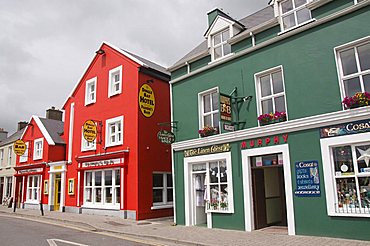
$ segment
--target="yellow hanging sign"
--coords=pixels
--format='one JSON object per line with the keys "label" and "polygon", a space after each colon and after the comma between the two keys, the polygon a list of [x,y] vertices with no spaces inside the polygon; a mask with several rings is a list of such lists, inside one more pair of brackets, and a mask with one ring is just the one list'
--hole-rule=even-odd
{"label": "yellow hanging sign", "polygon": [[96,139],[97,133],[97,128],[96,123],[92,120],[88,120],[84,123],[83,128],[83,136],[87,142],[92,142]]}
{"label": "yellow hanging sign", "polygon": [[155,108],[155,98],[153,89],[147,84],[143,84],[140,89],[139,92],[139,106],[141,111],[144,116],[149,118],[150,117],[153,115]]}
{"label": "yellow hanging sign", "polygon": [[15,142],[13,146],[14,153],[19,156],[22,156],[26,151],[27,147],[23,140],[18,140],[16,141]]}

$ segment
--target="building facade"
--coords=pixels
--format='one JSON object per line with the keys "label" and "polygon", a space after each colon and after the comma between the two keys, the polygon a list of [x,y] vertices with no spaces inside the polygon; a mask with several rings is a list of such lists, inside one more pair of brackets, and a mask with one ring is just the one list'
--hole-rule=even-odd
{"label": "building facade", "polygon": [[250,231],[273,226],[286,226],[289,234],[327,236],[370,240],[366,227],[370,218],[370,189],[369,148],[370,110],[367,106],[370,100],[370,31],[364,24],[370,19],[370,1],[329,0],[303,1],[270,1],[267,7],[238,21],[216,8],[208,13],[209,28],[204,35],[206,40],[171,67],[172,121],[177,121],[176,141],[173,145],[173,171],[175,175],[175,223],[190,226],[205,224],[210,228],[221,228]]}
{"label": "building facade", "polygon": [[161,129],[160,123],[170,122],[170,106],[169,75],[165,69],[158,65],[107,43],[103,42],[93,59],[63,106],[65,113],[65,132],[64,137],[67,144],[66,158],[68,165],[67,179],[68,193],[66,197],[65,210],[79,213],[108,214],[137,220],[172,215],[172,189],[171,156],[170,146],[160,143],[157,138],[157,132]]}

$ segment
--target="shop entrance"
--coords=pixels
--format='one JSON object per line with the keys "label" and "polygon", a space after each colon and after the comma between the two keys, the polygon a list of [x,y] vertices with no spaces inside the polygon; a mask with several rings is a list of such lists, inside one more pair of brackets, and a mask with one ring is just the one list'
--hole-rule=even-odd
{"label": "shop entrance", "polygon": [[4,177],[0,177],[0,204],[2,204],[3,198],[4,184]]}
{"label": "shop entrance", "polygon": [[253,191],[253,203],[254,221],[255,229],[259,229],[271,226],[287,226],[286,204],[284,179],[283,168],[283,162],[282,153],[251,157],[252,193]]}
{"label": "shop entrance", "polygon": [[55,181],[54,188],[55,186],[54,195],[55,193],[54,202],[54,211],[59,211],[60,207],[61,191],[61,174],[56,174],[55,177]]}
{"label": "shop entrance", "polygon": [[205,163],[203,164],[194,164],[192,168],[192,204],[193,216],[192,221],[193,219],[193,225],[202,225],[206,226],[207,224],[207,216],[205,211],[206,201],[205,203],[206,198],[205,195],[206,169],[206,165]]}

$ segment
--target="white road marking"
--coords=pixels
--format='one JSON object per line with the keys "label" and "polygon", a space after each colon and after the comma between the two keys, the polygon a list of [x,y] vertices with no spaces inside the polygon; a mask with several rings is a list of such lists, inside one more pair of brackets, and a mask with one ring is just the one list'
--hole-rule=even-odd
{"label": "white road marking", "polygon": [[90,246],[88,245],[82,244],[73,242],[60,239],[47,239],[47,243],[48,242],[50,246],[57,246],[57,243],[55,242],[61,242],[67,244],[79,246]]}

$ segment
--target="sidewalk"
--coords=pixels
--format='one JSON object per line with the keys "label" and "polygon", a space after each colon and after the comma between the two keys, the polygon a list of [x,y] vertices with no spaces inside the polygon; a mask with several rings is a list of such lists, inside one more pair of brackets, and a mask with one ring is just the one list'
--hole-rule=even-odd
{"label": "sidewalk", "polygon": [[339,239],[320,237],[298,236],[288,236],[284,230],[271,230],[247,232],[239,231],[215,229],[210,229],[203,227],[196,227],[174,226],[171,218],[139,221],[135,221],[114,217],[56,212],[45,211],[42,217],[39,210],[17,209],[15,214],[12,209],[6,208],[0,205],[0,215],[14,216],[26,218],[34,220],[50,222],[60,225],[65,225],[77,227],[82,229],[94,231],[115,233],[124,236],[152,240],[157,240],[163,242],[168,242],[173,245],[188,245],[211,246],[219,245],[230,246],[230,245],[237,246],[253,245],[294,246],[298,245],[302,246],[323,245],[328,246],[332,245],[349,246],[369,246],[370,242],[364,241]]}

